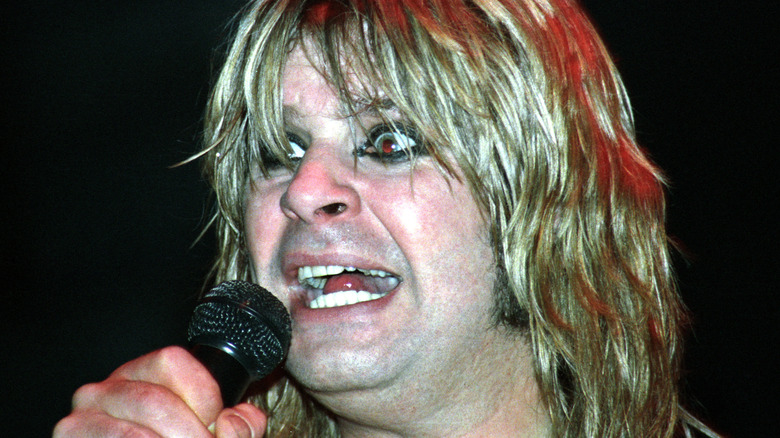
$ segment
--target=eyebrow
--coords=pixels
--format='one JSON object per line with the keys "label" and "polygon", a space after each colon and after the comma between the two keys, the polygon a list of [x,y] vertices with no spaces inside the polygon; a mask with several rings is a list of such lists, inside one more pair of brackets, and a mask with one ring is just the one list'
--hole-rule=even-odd
{"label": "eyebrow", "polygon": [[300,112],[295,108],[291,106],[284,105],[282,113],[284,122],[289,123],[302,120],[304,118]]}
{"label": "eyebrow", "polygon": [[[342,117],[359,116],[365,116],[377,118],[381,118],[385,112],[397,111],[397,106],[390,98],[384,98],[374,98],[370,99],[362,98],[358,98],[351,103],[355,111],[352,114],[345,112]],[[294,106],[283,105],[283,119],[285,123],[294,123],[305,118]]]}
{"label": "eyebrow", "polygon": [[355,114],[365,115],[375,117],[381,117],[384,112],[397,110],[396,104],[390,99],[386,97],[381,98],[374,98],[370,99],[360,98],[354,102]]}

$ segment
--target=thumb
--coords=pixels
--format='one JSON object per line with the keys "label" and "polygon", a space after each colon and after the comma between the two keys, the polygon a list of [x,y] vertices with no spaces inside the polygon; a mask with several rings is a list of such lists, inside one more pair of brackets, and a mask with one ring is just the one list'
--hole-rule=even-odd
{"label": "thumb", "polygon": [[259,409],[253,405],[246,403],[242,403],[231,408],[225,409],[220,413],[215,423],[215,436],[218,438],[259,438],[264,436],[267,420],[267,416]]}

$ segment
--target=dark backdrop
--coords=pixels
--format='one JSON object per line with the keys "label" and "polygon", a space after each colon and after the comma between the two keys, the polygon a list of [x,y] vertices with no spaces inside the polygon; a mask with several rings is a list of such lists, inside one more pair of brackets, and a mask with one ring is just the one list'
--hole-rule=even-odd
{"label": "dark backdrop", "polygon": [[[0,116],[2,219],[2,360],[3,430],[14,436],[48,436],[55,421],[69,412],[71,393],[81,384],[102,379],[123,362],[163,345],[183,342],[187,320],[211,260],[214,245],[210,237],[193,245],[208,211],[207,191],[196,166],[169,167],[198,149],[199,122],[216,54],[226,34],[225,25],[240,3],[234,0],[146,1],[129,2],[19,1],[0,7],[2,112]],[[778,52],[772,42],[777,32],[769,2],[681,2],[689,6],[674,6],[667,2],[596,0],[586,2],[617,60],[634,103],[640,138],[652,156],[670,176],[669,228],[688,250],[688,260],[678,259],[681,289],[694,317],[686,355],[686,391],[691,406],[717,428],[733,436],[764,436],[776,419],[775,382],[769,376],[776,368],[778,302],[776,275],[778,172],[769,150],[777,125],[776,85],[778,70],[772,63]]]}

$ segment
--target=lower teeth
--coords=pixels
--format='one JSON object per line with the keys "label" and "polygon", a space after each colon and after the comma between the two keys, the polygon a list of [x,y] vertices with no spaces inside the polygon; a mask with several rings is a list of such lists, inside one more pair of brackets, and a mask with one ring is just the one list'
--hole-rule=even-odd
{"label": "lower teeth", "polygon": [[386,295],[386,294],[371,293],[366,291],[358,291],[348,290],[325,294],[318,297],[309,303],[309,308],[314,309],[329,308],[350,305],[378,299]]}

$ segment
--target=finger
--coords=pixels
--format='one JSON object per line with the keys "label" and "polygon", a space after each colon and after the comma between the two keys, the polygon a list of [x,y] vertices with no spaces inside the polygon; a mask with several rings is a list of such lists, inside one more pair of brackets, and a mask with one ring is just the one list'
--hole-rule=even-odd
{"label": "finger", "polygon": [[218,385],[206,368],[186,350],[180,347],[174,346],[164,348],[146,355],[117,369],[110,377],[155,383],[168,388],[185,402],[197,416],[204,425],[213,423],[222,407],[220,391]]}
{"label": "finger", "polygon": [[90,437],[110,438],[114,437],[118,438],[131,436],[137,438],[163,438],[159,434],[152,430],[136,423],[111,417],[102,412],[81,410],[75,412],[59,421],[55,426],[53,433],[53,438],[92,438]]}
{"label": "finger", "polygon": [[152,431],[161,436],[172,437],[211,438],[211,436],[200,419],[180,397],[165,387],[153,383],[113,379],[94,384],[86,385],[78,390],[74,396],[74,413],[85,412],[84,417],[90,412],[102,412],[106,415],[121,420],[133,422]]}
{"label": "finger", "polygon": [[217,438],[258,438],[264,435],[267,420],[267,416],[259,409],[253,405],[247,403],[243,403],[231,408],[223,410],[218,417],[216,423],[215,434]]}

